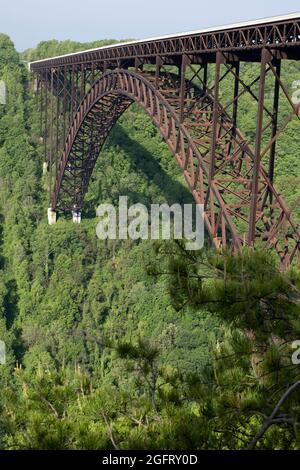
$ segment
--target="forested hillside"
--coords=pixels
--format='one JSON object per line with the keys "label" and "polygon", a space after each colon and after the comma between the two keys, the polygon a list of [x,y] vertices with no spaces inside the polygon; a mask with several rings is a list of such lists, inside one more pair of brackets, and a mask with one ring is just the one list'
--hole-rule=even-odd
{"label": "forested hillside", "polygon": [[[0,338],[6,343],[6,365],[0,365],[0,449],[240,449],[249,447],[299,449],[300,388],[283,405],[277,420],[257,442],[250,444],[253,437],[271,413],[283,392],[300,378],[299,366],[291,364],[292,341],[300,339],[300,273],[296,265],[286,274],[278,272],[275,261],[266,253],[244,253],[235,259],[226,254],[216,255],[207,247],[203,253],[186,255],[180,244],[169,242],[100,241],[96,236],[95,209],[100,202],[117,202],[120,195],[127,195],[130,203],[191,202],[191,197],[166,146],[145,114],[133,105],[115,127],[98,161],[87,198],[81,226],[61,217],[55,226],[48,226],[46,217],[47,205],[46,182],[42,172],[43,150],[39,132],[39,117],[28,71],[24,62],[106,44],[113,41],[100,41],[90,44],[50,41],[19,55],[8,37],[0,34],[0,77],[7,85],[7,105],[0,105]],[[293,123],[280,144],[277,183],[291,205],[295,205],[300,194],[299,128],[295,134]],[[243,117],[238,125],[251,135],[256,110],[245,100]],[[291,62],[285,76],[300,76],[299,65]],[[244,72],[250,80],[254,70],[249,67]]]}

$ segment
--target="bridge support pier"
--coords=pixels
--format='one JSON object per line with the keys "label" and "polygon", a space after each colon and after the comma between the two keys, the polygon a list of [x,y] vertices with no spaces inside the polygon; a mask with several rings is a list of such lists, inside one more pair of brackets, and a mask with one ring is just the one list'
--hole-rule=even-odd
{"label": "bridge support pier", "polygon": [[48,207],[48,224],[50,225],[54,225],[56,222],[56,211],[54,210],[50,207],[49,209]]}
{"label": "bridge support pier", "polygon": [[81,222],[81,212],[79,211],[72,211],[72,217],[73,223],[75,223],[80,224]]}

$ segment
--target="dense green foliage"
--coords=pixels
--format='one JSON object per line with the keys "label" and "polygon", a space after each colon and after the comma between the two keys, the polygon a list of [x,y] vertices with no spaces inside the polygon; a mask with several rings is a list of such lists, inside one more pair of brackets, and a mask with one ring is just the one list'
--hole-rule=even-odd
{"label": "dense green foliage", "polygon": [[[86,200],[83,222],[79,227],[61,217],[55,226],[48,227],[45,215],[47,206],[44,178],[42,174],[42,148],[39,136],[39,118],[27,71],[8,37],[0,34],[0,79],[4,80],[8,89],[8,101],[0,110],[0,337],[6,342],[7,363],[0,366],[0,449],[128,449],[220,449],[245,448],[273,409],[283,392],[299,378],[298,367],[291,365],[291,342],[299,338],[299,273],[295,267],[289,274],[280,274],[268,254],[245,253],[234,259],[227,255],[185,254],[180,245],[172,243],[101,241],[96,238],[95,208],[99,202],[118,202],[119,195],[127,195],[130,202],[191,202],[191,197],[184,184],[181,175],[166,146],[145,114],[134,106],[129,109],[114,129],[98,161]],[[299,448],[299,391],[295,391],[281,410],[277,421],[256,445],[267,448]],[[296,202],[300,192],[299,135],[295,135],[293,125],[279,146],[278,183],[290,203]],[[68,42],[47,41],[21,55],[27,61],[105,44],[111,41],[99,41],[89,45]],[[250,136],[256,111],[246,99],[240,103],[245,113],[239,125]],[[255,72],[251,66],[244,72],[249,82]],[[286,76],[298,73],[292,62]]]}
{"label": "dense green foliage", "polygon": [[21,55],[21,59],[28,62],[42,59],[48,57],[52,57],[66,54],[79,51],[101,47],[123,41],[119,41],[111,39],[102,40],[94,41],[90,43],[82,43],[70,40],[60,41],[53,39],[54,40],[40,42],[36,48],[32,49],[28,49],[24,51]]}

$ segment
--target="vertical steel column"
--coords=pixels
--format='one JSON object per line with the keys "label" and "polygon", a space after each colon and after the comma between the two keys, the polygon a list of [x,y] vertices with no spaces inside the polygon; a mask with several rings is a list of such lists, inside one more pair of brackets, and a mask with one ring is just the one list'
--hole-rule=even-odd
{"label": "vertical steel column", "polygon": [[58,158],[60,146],[59,147],[59,142],[60,122],[60,90],[59,79],[60,71],[59,67],[56,71],[56,139],[55,160],[55,176],[54,180],[56,180],[58,165]]}
{"label": "vertical steel column", "polygon": [[81,64],[81,79],[80,90],[81,100],[82,100],[85,94],[85,71],[84,64]]}
{"label": "vertical steel column", "polygon": [[78,104],[78,100],[80,103],[80,79],[79,81],[80,75],[80,70],[79,66],[76,67],[75,82],[75,94],[74,98],[75,102],[74,101],[75,106],[73,106],[73,111],[72,122],[75,115]]}
{"label": "vertical steel column", "polygon": [[95,80],[95,64],[93,61],[92,66],[91,72],[92,80],[92,86]]}
{"label": "vertical steel column", "polygon": [[208,74],[208,64],[206,61],[203,65],[203,90],[205,94],[207,91]]}
{"label": "vertical steel column", "polygon": [[234,65],[235,70],[234,89],[234,94],[233,113],[233,122],[234,126],[233,131],[232,133],[234,137],[236,136],[237,124],[238,108],[239,88],[239,84],[240,66],[240,62],[236,62]]}
{"label": "vertical steel column", "polygon": [[258,195],[259,183],[259,175],[261,155],[261,149],[263,130],[264,102],[266,74],[266,65],[271,59],[271,54],[267,49],[263,49],[261,55],[260,77],[257,120],[256,131],[255,152],[254,159],[252,183],[251,192],[252,190],[249,220],[249,229],[248,242],[250,246],[254,244],[256,229],[256,221],[258,200],[259,194]]}
{"label": "vertical steel column", "polygon": [[36,85],[37,83],[36,87],[35,92],[36,108],[39,109],[40,95],[40,91],[41,81],[39,77],[36,77]]}
{"label": "vertical steel column", "polygon": [[43,116],[44,98],[43,93],[44,83],[43,79],[41,79],[40,82],[40,135],[42,139],[43,137]]}
{"label": "vertical steel column", "polygon": [[137,56],[135,59],[135,72],[138,73],[142,68],[143,70],[143,63]]}
{"label": "vertical steel column", "polygon": [[48,140],[48,88],[47,86],[48,74],[46,71],[45,76],[45,117],[44,136],[44,163],[47,163],[48,166],[48,154],[47,156],[48,150],[47,146]]}
{"label": "vertical steel column", "polygon": [[52,201],[52,172],[53,152],[53,128],[54,106],[53,92],[54,78],[54,71],[55,70],[51,69],[51,74],[50,105],[50,142],[49,163],[49,207],[51,207]]}
{"label": "vertical steel column", "polygon": [[66,135],[66,115],[67,109],[66,105],[67,99],[67,71],[66,66],[64,66],[63,71],[63,84],[64,88],[63,93],[63,146],[65,145]]}
{"label": "vertical steel column", "polygon": [[155,86],[157,90],[159,87],[159,81],[160,73],[160,69],[163,64],[163,61],[161,57],[160,56],[156,56],[156,60],[155,77]]}
{"label": "vertical steel column", "polygon": [[[274,139],[277,133],[278,125],[279,100],[280,88],[281,66],[281,60],[277,58],[275,66],[277,78],[275,75],[274,97],[273,106],[273,112],[272,133],[272,140]],[[271,149],[270,153],[269,170],[269,178],[272,183],[274,179],[275,156],[276,154],[276,140],[274,140]],[[270,192],[270,202],[272,199],[272,192]]]}
{"label": "vertical steel column", "polygon": [[69,127],[70,127],[73,120],[74,102],[74,87],[75,89],[74,80],[74,74],[75,72],[74,65],[72,65],[71,76],[71,97],[70,110],[69,123]]}
{"label": "vertical steel column", "polygon": [[232,120],[233,124],[232,133],[232,138],[230,141],[228,151],[228,155],[230,155],[231,151],[234,146],[234,144],[233,140],[235,139],[237,132],[237,125],[238,109],[239,89],[239,85],[240,79],[239,81],[240,69],[240,62],[234,62],[233,66],[235,70],[234,81],[234,92],[233,101]]}
{"label": "vertical steel column", "polygon": [[213,109],[211,127],[211,143],[210,162],[208,184],[208,188],[206,196],[205,205],[206,209],[210,197],[210,202],[211,226],[214,239],[216,236],[215,211],[214,195],[211,191],[211,183],[214,177],[215,169],[215,161],[217,142],[218,121],[219,109],[219,98],[220,78],[221,64],[225,61],[223,54],[217,51],[216,58],[215,72],[214,87],[214,93],[213,100],[214,98]]}
{"label": "vertical steel column", "polygon": [[190,63],[189,57],[185,54],[182,57],[181,61],[180,74],[180,113],[179,111],[180,117],[180,122],[182,123],[184,119],[184,106],[186,94],[186,83],[185,78],[187,65]]}
{"label": "vertical steel column", "polygon": [[215,167],[215,156],[217,144],[217,133],[218,121],[219,107],[218,103],[219,99],[220,74],[221,64],[224,63],[224,58],[223,53],[217,52],[216,57],[215,75],[214,88],[214,100],[212,122],[211,145],[210,163],[209,178],[209,185],[214,177]]}

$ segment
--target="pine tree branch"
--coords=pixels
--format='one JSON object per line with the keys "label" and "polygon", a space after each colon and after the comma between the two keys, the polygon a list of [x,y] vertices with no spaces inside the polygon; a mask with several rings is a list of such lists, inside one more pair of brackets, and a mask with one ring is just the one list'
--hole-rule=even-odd
{"label": "pine tree branch", "polygon": [[115,450],[119,450],[119,449],[116,443],[113,435],[112,428],[110,424],[107,419],[107,417],[104,411],[101,412],[103,413],[101,413],[106,425],[108,434],[113,446]]}
{"label": "pine tree branch", "polygon": [[281,422],[291,422],[291,419],[286,417],[276,418],[276,416],[280,409],[286,401],[296,388],[300,386],[300,379],[298,381],[288,388],[288,389],[283,395],[276,405],[272,413],[263,424],[247,447],[247,450],[254,450],[258,442],[264,435],[271,425]]}

